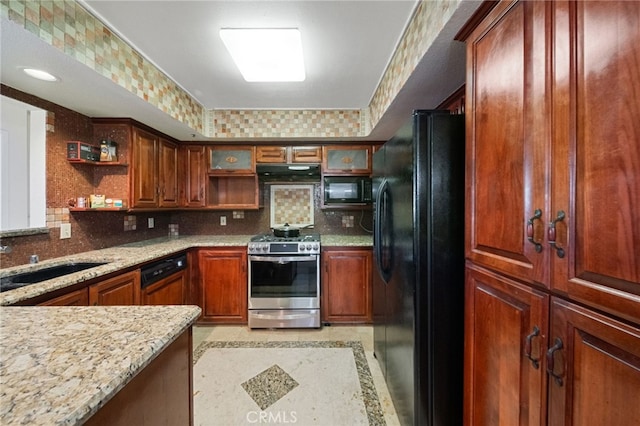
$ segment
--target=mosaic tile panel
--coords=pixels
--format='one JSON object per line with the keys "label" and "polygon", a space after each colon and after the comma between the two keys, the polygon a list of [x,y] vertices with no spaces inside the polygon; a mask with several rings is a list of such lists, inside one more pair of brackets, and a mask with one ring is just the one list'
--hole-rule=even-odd
{"label": "mosaic tile panel", "polygon": [[185,91],[86,10],[79,3],[69,0],[46,1],[2,0],[0,4],[0,15],[22,26],[31,33],[80,62],[164,112],[199,132],[203,130],[204,107]]}
{"label": "mosaic tile panel", "polygon": [[240,385],[249,395],[259,407],[262,410],[264,410],[272,405],[299,385],[291,376],[278,365],[274,365]]}
{"label": "mosaic tile panel", "polygon": [[404,85],[439,33],[458,7],[460,0],[431,0],[420,2],[417,7],[388,66],[368,108],[371,129],[375,126]]}
{"label": "mosaic tile panel", "polygon": [[363,113],[359,110],[213,110],[208,112],[207,117],[209,136],[222,139],[231,138],[258,138],[327,137],[348,137],[363,136]]}
{"label": "mosaic tile panel", "polygon": [[69,223],[69,208],[51,208],[47,207],[46,210],[46,226],[49,228],[59,228],[61,224],[65,223]]}
{"label": "mosaic tile panel", "polygon": [[206,110],[201,104],[111,31],[101,22],[73,0],[40,1],[14,0],[0,0],[0,15],[23,26],[25,29],[176,119],[188,125],[205,136],[220,139],[275,138],[338,138],[367,136],[394,100],[441,29],[459,5],[460,0],[432,0],[420,2],[369,105],[361,109],[347,110]]}
{"label": "mosaic tile panel", "polygon": [[314,208],[313,197],[314,185],[272,185],[270,190],[271,198],[271,227],[281,226],[286,223],[290,225],[305,225],[314,223]]}

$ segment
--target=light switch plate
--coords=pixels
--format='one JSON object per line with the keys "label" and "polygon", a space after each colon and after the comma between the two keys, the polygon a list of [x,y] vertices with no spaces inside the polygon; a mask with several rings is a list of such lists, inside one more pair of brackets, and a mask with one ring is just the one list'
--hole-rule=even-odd
{"label": "light switch plate", "polygon": [[71,236],[71,224],[69,223],[62,223],[60,226],[60,239],[69,239]]}
{"label": "light switch plate", "polygon": [[154,228],[155,224],[154,223],[154,218],[148,218],[148,228]]}
{"label": "light switch plate", "polygon": [[221,216],[220,219],[220,224],[221,226],[225,226],[227,225],[226,216]]}

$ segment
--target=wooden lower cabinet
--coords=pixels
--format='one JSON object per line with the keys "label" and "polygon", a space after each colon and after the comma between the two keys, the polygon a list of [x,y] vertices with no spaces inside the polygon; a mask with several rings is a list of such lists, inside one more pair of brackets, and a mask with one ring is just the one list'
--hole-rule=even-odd
{"label": "wooden lower cabinet", "polygon": [[322,321],[336,323],[372,323],[372,298],[371,294],[372,252],[371,248],[355,248],[337,247],[323,249],[322,256],[321,301],[321,313]]}
{"label": "wooden lower cabinet", "polygon": [[116,426],[141,425],[193,425],[193,399],[192,334],[193,329],[189,328],[161,353],[130,382],[88,420],[85,424],[93,426],[100,425]]}
{"label": "wooden lower cabinet", "polygon": [[103,281],[93,284],[89,286],[89,305],[139,305],[141,292],[140,285],[140,271],[136,270],[131,272],[125,273]]}
{"label": "wooden lower cabinet", "polygon": [[186,303],[187,295],[187,273],[183,270],[150,285],[141,290],[141,301],[142,305],[181,305]]}
{"label": "wooden lower cabinet", "polygon": [[248,319],[248,298],[247,258],[246,247],[236,248],[221,248],[203,249],[198,252],[198,291],[202,312],[200,322],[230,324],[246,324]]}
{"label": "wooden lower cabinet", "polygon": [[87,288],[81,288],[81,289],[73,291],[63,295],[59,296],[38,304],[38,306],[85,306],[89,305],[89,296]]}
{"label": "wooden lower cabinet", "polygon": [[[540,360],[545,346],[548,312],[549,296],[542,292],[471,264],[466,270],[465,319],[465,356],[464,419],[466,425],[491,426],[539,425],[544,424],[546,375]],[[538,361],[538,368],[525,355],[525,340],[533,331],[535,326],[541,331],[539,335],[531,338],[531,358]]]}
{"label": "wooden lower cabinet", "polygon": [[549,400],[549,425],[608,425],[625,426],[640,425],[640,406],[639,402],[640,388],[640,327],[628,325],[610,317],[582,307],[559,298],[553,297],[551,303],[551,330],[546,358],[546,369],[551,370],[548,382]]}
{"label": "wooden lower cabinet", "polygon": [[595,424],[640,425],[640,406],[636,401],[640,386],[640,328],[622,322],[477,266],[468,264],[466,280],[465,359],[465,403],[464,416],[466,425],[569,425]]}

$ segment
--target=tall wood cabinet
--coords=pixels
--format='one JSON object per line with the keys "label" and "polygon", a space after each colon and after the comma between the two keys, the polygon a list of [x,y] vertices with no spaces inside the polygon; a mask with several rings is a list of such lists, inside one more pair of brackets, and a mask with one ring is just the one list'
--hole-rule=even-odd
{"label": "tall wood cabinet", "polygon": [[500,2],[467,36],[467,155],[466,274],[465,423],[470,425],[521,424],[639,424],[640,414],[634,399],[640,391],[640,143],[640,35],[640,3],[563,1],[547,2],[509,1]]}

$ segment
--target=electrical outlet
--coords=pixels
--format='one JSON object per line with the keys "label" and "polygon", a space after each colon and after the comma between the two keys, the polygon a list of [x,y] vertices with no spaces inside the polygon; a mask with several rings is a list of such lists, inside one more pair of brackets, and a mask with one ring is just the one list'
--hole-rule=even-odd
{"label": "electrical outlet", "polygon": [[154,228],[154,218],[148,218],[148,228]]}
{"label": "electrical outlet", "polygon": [[60,239],[69,239],[71,236],[71,224],[69,223],[62,223],[60,226]]}
{"label": "electrical outlet", "polygon": [[221,226],[225,226],[227,225],[226,216],[221,216],[220,219],[220,224]]}

